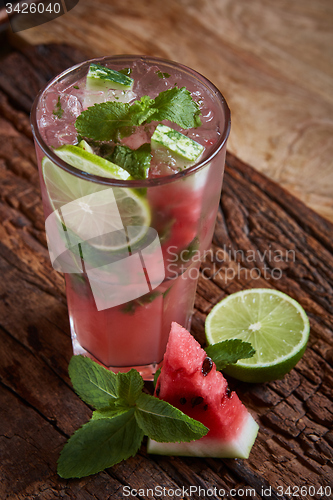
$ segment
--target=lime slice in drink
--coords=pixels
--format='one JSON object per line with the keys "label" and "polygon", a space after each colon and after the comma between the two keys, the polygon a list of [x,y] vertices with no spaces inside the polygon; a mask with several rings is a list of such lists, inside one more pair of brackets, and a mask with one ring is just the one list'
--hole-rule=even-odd
{"label": "lime slice in drink", "polygon": [[125,90],[132,89],[134,80],[128,76],[124,74],[106,67],[99,64],[91,63],[87,76],[86,83],[86,89],[101,90],[111,89],[120,90]]}
{"label": "lime slice in drink", "polygon": [[56,149],[55,152],[60,158],[74,167],[85,172],[96,175],[110,178],[127,180],[130,176],[130,175],[127,171],[115,164],[91,152],[90,146],[85,141],[81,141],[80,146],[70,145],[65,145]]}
{"label": "lime slice in drink", "polygon": [[204,147],[190,138],[179,132],[163,124],[159,124],[156,128],[151,139],[151,145],[153,150],[162,149],[167,149],[177,157],[182,160],[186,160],[181,162],[186,166],[186,162],[194,162],[200,157],[204,149]]}
{"label": "lime slice in drink", "polygon": [[[73,244],[91,240],[90,246],[103,251],[115,251],[135,245],[144,237],[150,225],[151,216],[148,204],[145,198],[137,194],[135,190],[123,187],[111,187],[79,178],[65,171],[54,164],[48,157],[44,157],[42,163],[43,176],[51,204],[58,217],[62,219],[67,231],[67,235]],[[71,145],[65,145],[55,150],[56,154],[67,163],[85,172],[114,179],[129,179],[129,174],[120,167],[79,147]],[[124,228],[131,226],[130,237],[125,236]]]}
{"label": "lime slice in drink", "polygon": [[309,336],[310,327],[308,317],[300,304],[282,292],[271,289],[251,289],[235,293],[227,297],[215,305],[207,317],[205,327],[207,342],[211,344],[230,339],[238,339],[251,343],[256,352],[252,358],[240,360],[235,365],[229,365],[224,372],[240,380],[248,382],[265,382],[282,377],[292,369],[303,355]]}

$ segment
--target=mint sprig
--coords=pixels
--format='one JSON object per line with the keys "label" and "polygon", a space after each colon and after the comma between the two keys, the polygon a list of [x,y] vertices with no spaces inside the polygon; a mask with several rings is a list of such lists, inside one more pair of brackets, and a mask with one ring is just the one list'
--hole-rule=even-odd
{"label": "mint sprig", "polygon": [[58,474],[64,478],[78,478],[99,472],[135,454],[141,445],[144,434],[159,442],[191,441],[203,437],[208,431],[207,427],[186,415],[168,403],[143,392],[143,380],[139,373],[133,369],[129,372],[116,374],[106,369],[88,358],[81,356],[73,356],[69,365],[69,372],[74,389],[82,400],[96,408],[90,421],[77,430],[69,439],[62,450],[58,462]]}
{"label": "mint sprig", "polygon": [[216,370],[221,371],[227,366],[231,364],[235,364],[240,359],[251,358],[255,354],[255,350],[250,343],[242,341],[239,339],[230,339],[225,341],[219,342],[215,344],[207,346],[205,349],[207,356],[211,358],[216,365]]}
{"label": "mint sprig", "polygon": [[185,87],[179,88],[175,86],[162,92],[153,100],[148,96],[144,96],[130,104],[118,102],[107,102],[96,104],[83,111],[76,120],[75,125],[77,132],[83,137],[99,141],[105,141],[114,140],[124,135],[128,135],[128,129],[155,121],[160,121],[167,120],[177,124],[184,129],[196,128],[201,125],[199,105],[192,98],[191,94]]}

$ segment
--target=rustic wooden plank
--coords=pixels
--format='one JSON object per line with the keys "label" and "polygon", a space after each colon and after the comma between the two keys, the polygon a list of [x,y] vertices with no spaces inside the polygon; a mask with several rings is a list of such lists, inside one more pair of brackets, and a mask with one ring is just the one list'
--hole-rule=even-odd
{"label": "rustic wooden plank", "polygon": [[[277,486],[307,485],[322,486],[329,483],[332,473],[333,439],[332,435],[333,337],[333,306],[332,299],[333,277],[332,226],[274,183],[232,156],[228,155],[223,193],[212,248],[202,266],[192,326],[192,333],[204,344],[204,323],[206,315],[214,304],[229,293],[254,286],[274,287],[288,293],[302,303],[311,318],[311,336],[308,349],[296,368],[282,380],[269,383],[251,385],[229,380],[260,425],[260,433],[248,461],[147,456],[145,443],[137,456],[99,475],[79,481],[62,481],[56,476],[55,465],[58,454],[67,436],[88,418],[91,411],[71,390],[67,370],[71,348],[63,277],[51,268],[46,247],[44,226],[33,145],[23,101],[0,91],[0,130],[4,140],[0,150],[0,340],[2,347],[0,366],[1,421],[0,472],[5,479],[0,486],[0,497],[17,498],[123,498],[123,486],[152,488],[158,484],[170,488],[194,485],[206,488],[254,488],[257,498],[286,498],[277,495]],[[30,73],[39,75],[37,81],[45,80],[51,70],[48,58],[41,59],[30,49],[29,56],[16,52],[15,65],[22,59],[29,62]],[[61,47],[59,54],[67,54],[64,62],[71,64],[76,61],[69,48]],[[57,47],[43,48],[46,54],[57,54]],[[269,497],[262,492],[271,485],[273,489]],[[279,280],[274,276],[273,269],[279,269]],[[3,73],[7,66],[0,63],[0,68]],[[12,72],[6,73],[9,82],[12,78]],[[57,72],[62,61],[60,55],[58,61]],[[273,260],[278,253],[282,259]],[[191,498],[203,498],[195,494]]]}
{"label": "rustic wooden plank", "polygon": [[7,56],[5,60],[0,65],[0,88],[18,108],[30,114],[31,104],[39,91],[52,77],[73,65],[73,61],[77,63],[82,61],[87,58],[79,51],[67,46],[52,45],[44,46],[42,45],[37,48],[27,46],[22,48],[22,53],[13,52]]}
{"label": "rustic wooden plank", "polygon": [[[76,480],[68,481],[60,479],[56,472],[56,463],[60,452],[66,440],[66,436],[59,432],[56,426],[50,424],[39,412],[20,397],[18,397],[0,383],[0,419],[1,423],[0,444],[1,477],[0,486],[0,495],[2,499],[13,500],[33,500],[37,498],[44,500],[62,499],[93,500],[120,499],[124,498],[121,492],[122,484],[105,472],[97,476]],[[136,498],[130,495],[130,499]]]}

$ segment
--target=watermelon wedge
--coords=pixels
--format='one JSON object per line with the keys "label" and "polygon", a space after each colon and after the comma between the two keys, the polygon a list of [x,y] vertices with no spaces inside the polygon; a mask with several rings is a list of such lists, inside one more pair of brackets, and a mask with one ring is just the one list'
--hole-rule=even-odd
{"label": "watermelon wedge", "polygon": [[148,453],[156,454],[206,457],[241,458],[248,458],[259,429],[258,425],[242,403],[235,392],[230,392],[227,382],[221,373],[217,371],[215,365],[198,343],[188,331],[176,323],[172,325],[161,372],[156,383],[155,396],[168,402],[193,418],[201,422],[210,429],[206,436],[196,441],[175,443],[164,443],[148,440]]}

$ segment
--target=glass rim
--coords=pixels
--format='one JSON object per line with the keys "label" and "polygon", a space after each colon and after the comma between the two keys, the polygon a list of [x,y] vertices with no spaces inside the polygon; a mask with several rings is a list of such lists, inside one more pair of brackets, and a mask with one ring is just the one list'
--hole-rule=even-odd
{"label": "glass rim", "polygon": [[[120,187],[143,188],[154,186],[167,184],[189,176],[199,170],[212,161],[214,157],[218,154],[225,144],[229,136],[231,124],[230,110],[224,97],[218,88],[209,80],[200,73],[180,63],[167,59],[156,57],[125,54],[123,55],[107,56],[86,60],[67,69],[53,78],[40,90],[35,99],[32,106],[30,116],[30,120],[33,136],[36,143],[47,157],[60,168],[75,176],[85,180],[100,184]],[[129,60],[137,59],[141,59],[146,62],[167,64],[175,67],[195,77],[203,83],[214,94],[216,99],[220,102],[222,110],[224,114],[224,127],[216,143],[207,157],[182,171],[168,175],[149,179],[135,180],[126,180],[109,178],[88,173],[77,168],[67,163],[55,154],[54,150],[46,144],[40,133],[37,121],[37,111],[40,100],[45,91],[69,74],[84,66],[93,63],[112,60],[116,62],[125,59]]]}

